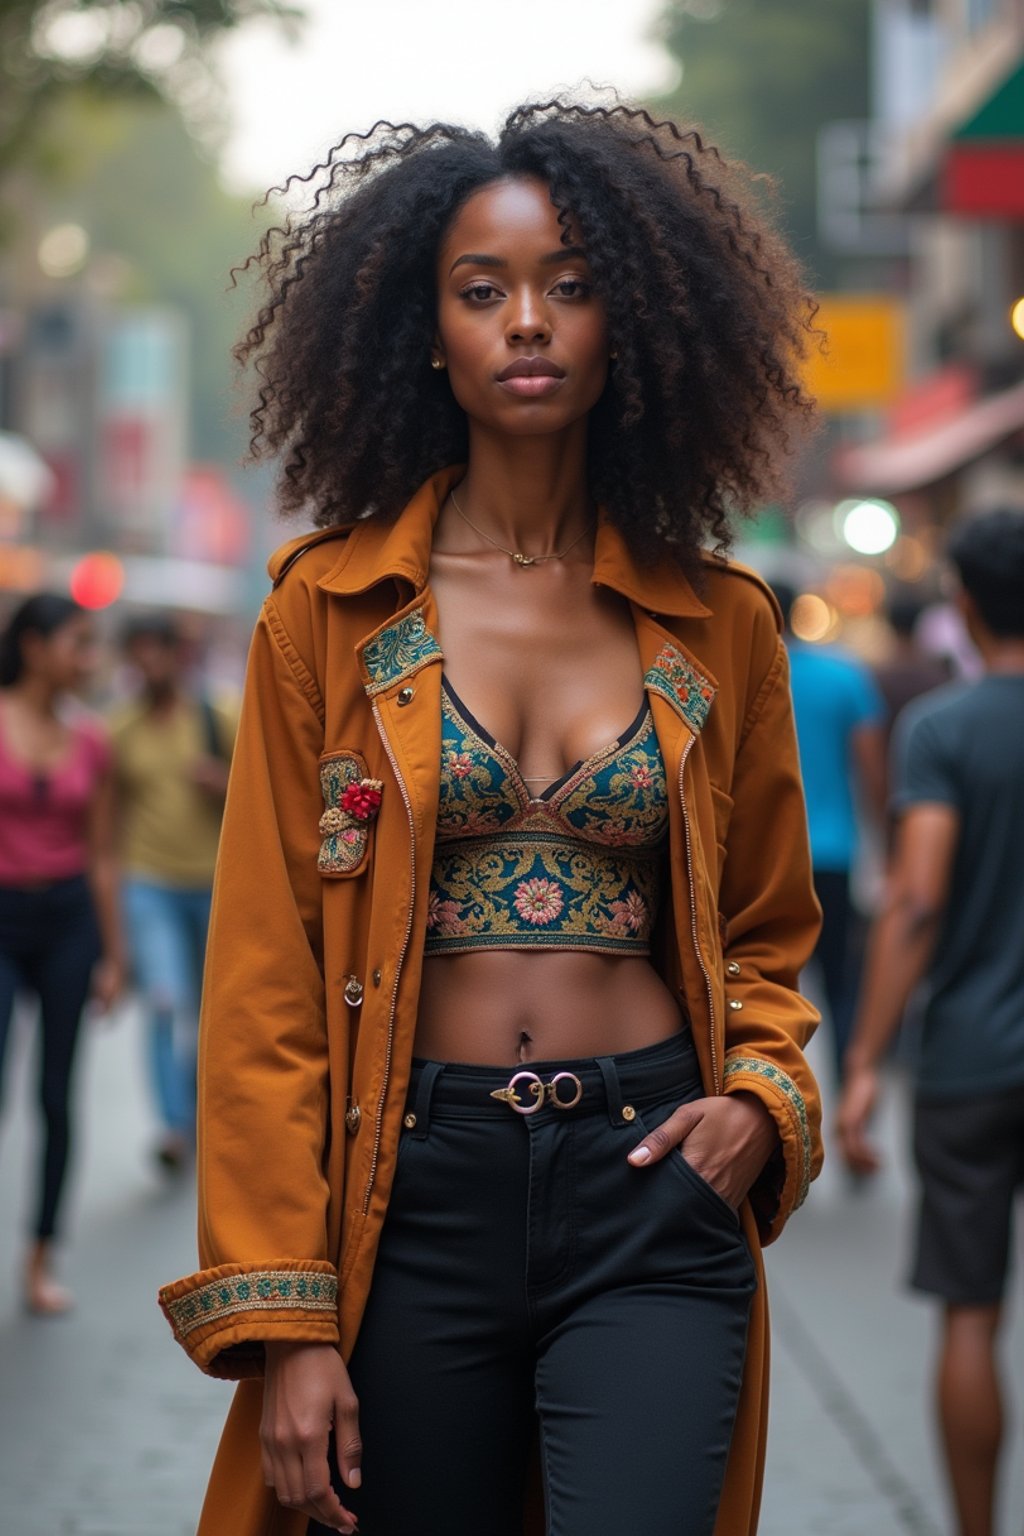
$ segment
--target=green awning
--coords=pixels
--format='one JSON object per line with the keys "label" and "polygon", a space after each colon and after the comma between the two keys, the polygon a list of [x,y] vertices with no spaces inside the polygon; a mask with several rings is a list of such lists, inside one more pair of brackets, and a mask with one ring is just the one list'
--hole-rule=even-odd
{"label": "green awning", "polygon": [[985,140],[1005,141],[1024,139],[1024,61],[1021,61],[994,92],[952,135],[954,142]]}

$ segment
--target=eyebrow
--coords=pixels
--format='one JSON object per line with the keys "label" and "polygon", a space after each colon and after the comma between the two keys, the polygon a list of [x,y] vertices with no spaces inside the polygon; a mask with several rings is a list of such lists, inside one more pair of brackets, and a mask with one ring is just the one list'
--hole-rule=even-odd
{"label": "eyebrow", "polygon": [[[456,258],[450,269],[449,276],[459,265],[471,265],[499,269],[506,268],[508,264],[504,259],[494,255],[475,253],[466,253]],[[564,246],[541,257],[540,262],[544,265],[556,265],[569,258],[587,259],[585,250],[578,246]]]}

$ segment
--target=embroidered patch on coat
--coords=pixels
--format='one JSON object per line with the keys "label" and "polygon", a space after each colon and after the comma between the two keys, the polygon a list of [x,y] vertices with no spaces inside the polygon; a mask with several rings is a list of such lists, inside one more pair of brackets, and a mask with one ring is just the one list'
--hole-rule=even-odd
{"label": "embroidered patch on coat", "polygon": [[665,644],[660,650],[644,678],[645,688],[662,694],[672,703],[695,732],[702,729],[717,691],[711,684],[673,645]]}
{"label": "embroidered patch on coat", "polygon": [[811,1138],[805,1102],[803,1096],[789,1075],[776,1065],[759,1057],[727,1056],[724,1075],[726,1085],[732,1077],[743,1075],[753,1075],[769,1082],[782,1093],[794,1110],[799,1128],[802,1155],[799,1184],[794,1210],[802,1205],[809,1191],[811,1159]]}
{"label": "embroidered patch on coat", "polygon": [[367,852],[370,826],[379,809],[382,791],[381,781],[364,777],[364,763],[356,754],[343,752],[328,756],[320,761],[320,780],[325,809],[318,826],[322,839],[318,856],[318,870],[324,875],[345,875],[355,873]]}
{"label": "embroidered patch on coat", "polygon": [[362,656],[371,680],[365,685],[368,695],[374,696],[410,675],[429,659],[442,656],[441,646],[427,628],[421,610],[416,610],[390,625],[365,646]]}
{"label": "embroidered patch on coat", "polygon": [[293,1309],[298,1312],[317,1315],[336,1313],[338,1286],[336,1276],[327,1273],[289,1270],[255,1270],[249,1273],[209,1282],[178,1298],[164,1302],[165,1310],[180,1340],[199,1326],[236,1315],[268,1310]]}

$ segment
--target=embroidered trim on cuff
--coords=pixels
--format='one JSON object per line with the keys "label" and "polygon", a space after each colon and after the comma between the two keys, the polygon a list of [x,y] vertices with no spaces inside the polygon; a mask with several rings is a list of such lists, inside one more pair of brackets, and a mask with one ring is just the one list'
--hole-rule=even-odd
{"label": "embroidered trim on cuff", "polygon": [[331,1274],[290,1270],[268,1270],[233,1276],[227,1279],[210,1282],[179,1298],[164,1300],[163,1305],[179,1339],[183,1340],[197,1327],[241,1313],[290,1309],[305,1313],[336,1314],[338,1289],[337,1278]]}
{"label": "embroidered trim on cuff", "polygon": [[726,1086],[731,1078],[742,1075],[750,1075],[761,1078],[770,1083],[783,1094],[794,1112],[799,1130],[802,1154],[798,1192],[793,1208],[798,1210],[806,1198],[809,1189],[811,1161],[811,1137],[805,1101],[793,1080],[779,1067],[758,1057],[734,1056],[726,1060],[724,1079]]}

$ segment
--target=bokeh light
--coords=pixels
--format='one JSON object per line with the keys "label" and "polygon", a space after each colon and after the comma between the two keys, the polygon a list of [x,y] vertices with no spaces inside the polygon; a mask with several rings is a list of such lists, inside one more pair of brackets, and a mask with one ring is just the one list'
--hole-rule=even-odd
{"label": "bokeh light", "polygon": [[107,552],[94,552],[82,557],[73,568],[69,582],[70,595],[83,607],[92,610],[108,607],[120,597],[124,584],[124,568],[120,559],[114,554]]}
{"label": "bokeh light", "polygon": [[797,597],[793,605],[790,622],[793,633],[800,640],[810,643],[822,643],[834,637],[840,627],[837,611],[822,597],[815,593],[803,593]]}
{"label": "bokeh light", "polygon": [[1016,334],[1024,340],[1024,295],[1013,304],[1011,309],[1010,316],[1011,325]]}
{"label": "bokeh light", "polygon": [[39,267],[46,276],[57,279],[70,277],[82,270],[88,257],[90,245],[89,237],[82,225],[68,223],[52,227],[40,240],[37,253]]}
{"label": "bokeh light", "polygon": [[862,618],[869,617],[878,611],[884,601],[885,587],[882,577],[877,570],[861,565],[848,563],[835,566],[824,588],[825,597],[835,610],[845,618]]}
{"label": "bokeh light", "polygon": [[835,510],[844,541],[855,552],[865,555],[879,555],[890,549],[898,536],[900,529],[899,514],[890,503],[875,499],[842,502]]}

